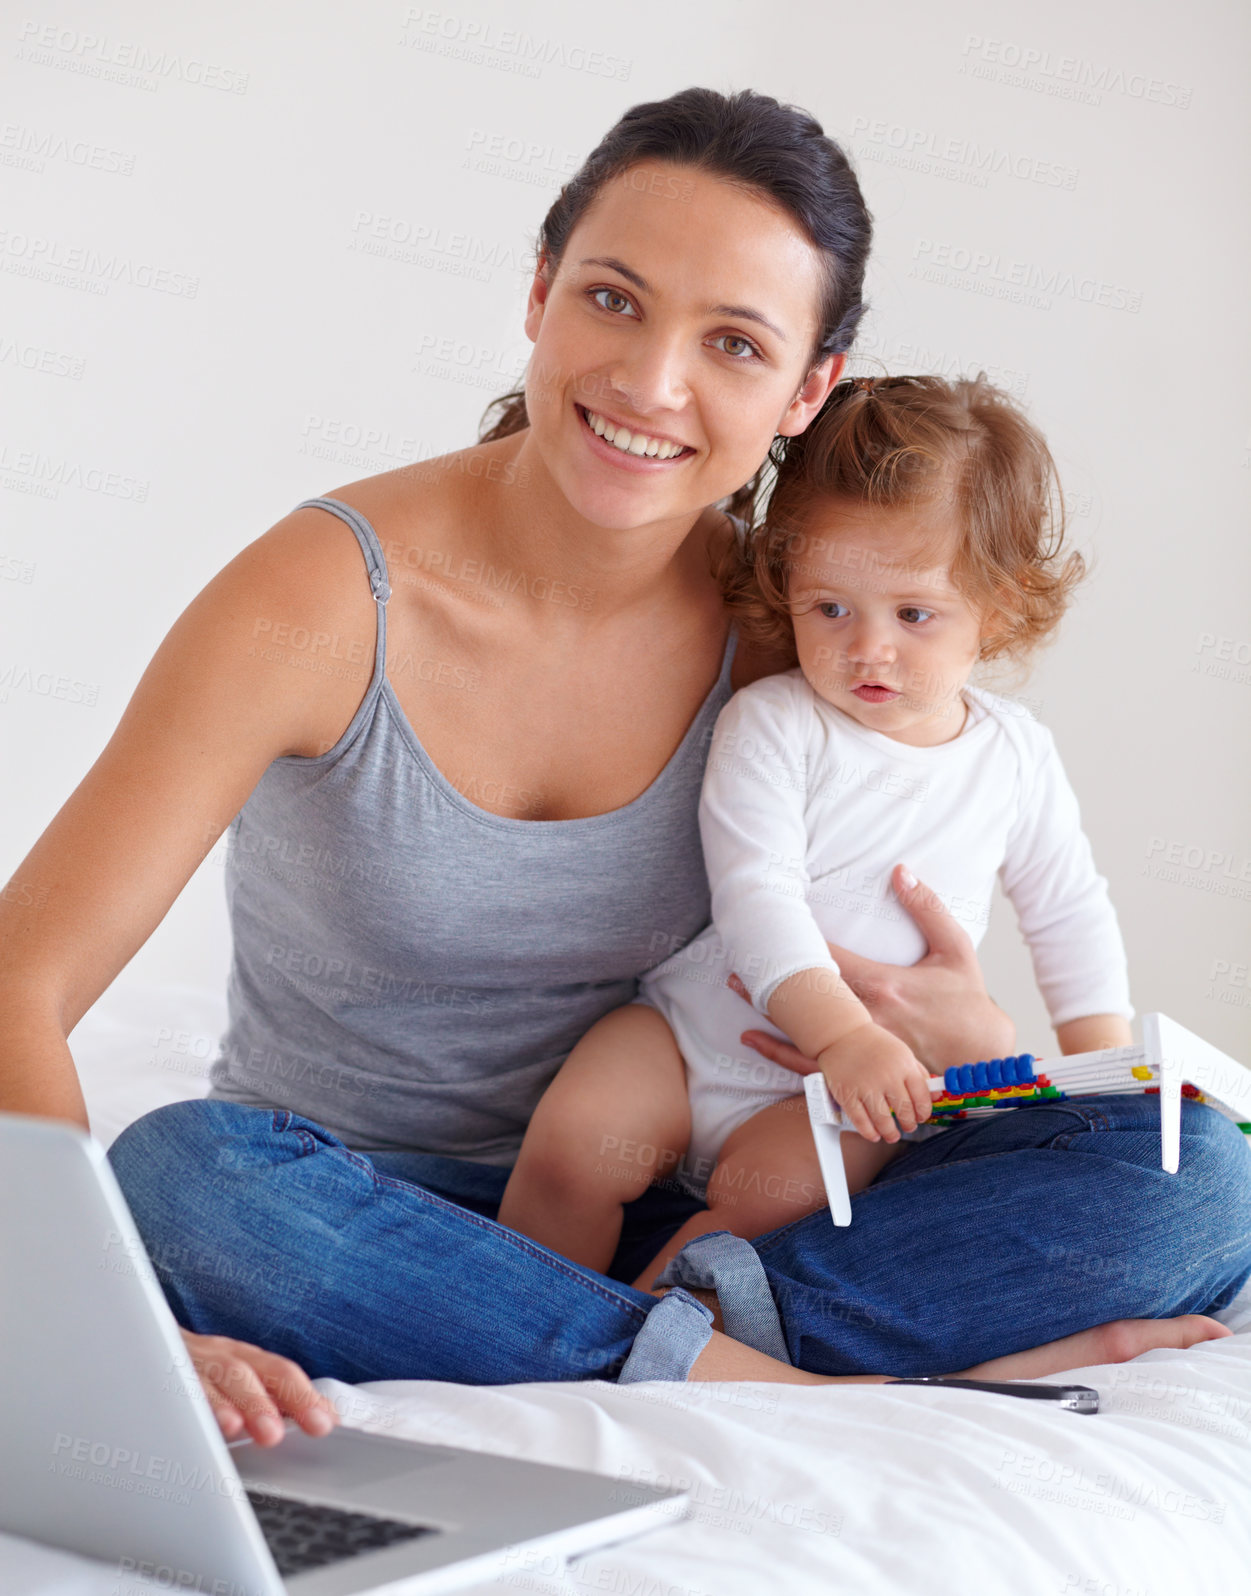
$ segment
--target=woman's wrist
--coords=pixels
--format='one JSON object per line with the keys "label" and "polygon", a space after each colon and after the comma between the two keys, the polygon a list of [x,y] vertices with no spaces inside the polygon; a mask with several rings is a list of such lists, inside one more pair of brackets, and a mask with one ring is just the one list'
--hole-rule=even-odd
{"label": "woman's wrist", "polygon": [[961,1057],[945,1059],[943,1066],[1012,1055],[1016,1049],[1016,1029],[1014,1021],[985,993],[971,1017],[973,1022],[960,1025],[961,1038],[953,1038],[953,1051],[961,1052]]}
{"label": "woman's wrist", "polygon": [[1015,1022],[983,991],[963,991],[933,992],[924,1008],[912,1004],[902,1005],[889,1014],[879,1014],[877,1022],[905,1043],[932,1074],[940,1074],[948,1067],[1014,1054],[1016,1047]]}

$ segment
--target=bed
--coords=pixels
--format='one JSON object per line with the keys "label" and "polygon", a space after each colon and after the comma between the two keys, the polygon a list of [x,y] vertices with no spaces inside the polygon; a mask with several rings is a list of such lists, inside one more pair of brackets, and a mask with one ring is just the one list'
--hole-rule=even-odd
{"label": "bed", "polygon": [[[1220,1317],[1236,1334],[1187,1352],[1155,1351],[1126,1364],[1072,1370],[1067,1378],[1099,1388],[1103,1412],[1090,1418],[983,1394],[880,1387],[814,1389],[753,1384],[688,1385],[585,1382],[471,1388],[426,1381],[376,1382],[355,1387],[320,1380],[348,1424],[394,1435],[488,1450],[691,1490],[690,1516],[642,1539],[587,1557],[567,1571],[531,1554],[515,1553],[475,1592],[610,1593],[614,1596],[758,1596],[762,1592],[871,1592],[875,1596],[1066,1596],[1215,1596],[1251,1590],[1251,1285]],[[218,995],[188,988],[147,988],[122,981],[87,1016],[71,1040],[96,1134],[106,1145],[135,1117],[161,1104],[202,1093],[224,1015]],[[0,1585],[6,1596],[105,1596],[118,1588],[115,1575],[72,1555],[0,1534]]]}

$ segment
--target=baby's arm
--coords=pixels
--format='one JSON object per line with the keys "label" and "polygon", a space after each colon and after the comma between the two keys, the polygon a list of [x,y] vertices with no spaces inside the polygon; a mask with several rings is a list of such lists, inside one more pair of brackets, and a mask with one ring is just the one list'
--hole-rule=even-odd
{"label": "baby's arm", "polygon": [[1085,1015],[1054,1027],[1061,1053],[1065,1055],[1131,1045],[1133,1041],[1132,1029],[1128,1019],[1119,1013]]}
{"label": "baby's arm", "polygon": [[1038,986],[1046,1004],[1063,1054],[1131,1044],[1132,1040],[1127,955],[1105,878],[1097,873],[1089,841],[1082,828],[1078,802],[1048,729],[1034,724],[1024,727],[1033,761],[1024,763],[1021,812],[1009,835],[1000,876],[1029,947]]}
{"label": "baby's arm", "polygon": [[532,1118],[498,1212],[499,1221],[581,1264],[605,1272],[613,1259],[620,1237],[624,1203],[638,1197],[657,1178],[673,1172],[689,1143],[690,1115],[684,1064],[668,1024],[654,1008],[632,1003],[603,1016],[576,1044],[540,1101]]}
{"label": "baby's arm", "polygon": [[838,967],[807,903],[807,751],[812,715],[807,683],[784,675],[765,678],[735,693],[717,718],[704,775],[699,808],[700,831],[711,894],[712,918],[731,964],[747,988],[752,1003],[763,1013],[775,988],[797,972],[821,968],[837,979]]}
{"label": "baby's arm", "polygon": [[873,1142],[880,1137],[892,1143],[930,1117],[932,1105],[928,1073],[905,1043],[876,1023],[839,975],[831,978],[827,971],[812,969],[795,974],[774,989],[768,1008],[769,1019],[789,1036],[798,1050],[817,1061],[831,1092],[860,1134]]}
{"label": "baby's arm", "polygon": [[713,919],[732,964],[754,1004],[807,1055],[818,1060],[833,1093],[865,1137],[892,1140],[930,1115],[928,1074],[905,1044],[877,1025],[844,981],[806,899],[808,744],[812,722],[811,689],[799,678],[784,675],[763,679],[733,695],[716,722],[701,794],[700,826],[711,891]]}

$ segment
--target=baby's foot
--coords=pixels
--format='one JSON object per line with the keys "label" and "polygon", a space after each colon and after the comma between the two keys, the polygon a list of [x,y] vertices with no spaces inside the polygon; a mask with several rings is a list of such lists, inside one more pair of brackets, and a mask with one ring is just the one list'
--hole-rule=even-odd
{"label": "baby's foot", "polygon": [[1091,1328],[1029,1350],[994,1359],[962,1372],[966,1377],[984,1379],[1029,1379],[1087,1366],[1127,1361],[1157,1347],[1184,1349],[1204,1341],[1222,1338],[1232,1333],[1227,1327],[1206,1315],[1192,1314],[1163,1319],[1122,1319]]}

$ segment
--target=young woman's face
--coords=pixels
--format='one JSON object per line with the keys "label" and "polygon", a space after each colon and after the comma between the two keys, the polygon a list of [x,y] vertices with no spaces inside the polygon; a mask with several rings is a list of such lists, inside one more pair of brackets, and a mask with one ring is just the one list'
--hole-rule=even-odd
{"label": "young woman's face", "polygon": [[535,346],[525,383],[532,446],[574,510],[594,524],[620,529],[694,515],[738,488],[759,468],[775,435],[802,432],[839,376],[841,356],[808,367],[817,328],[821,258],[795,221],[765,200],[696,169],[657,162],[637,165],[604,186],[573,231],[552,281],[535,275],[525,327]]}
{"label": "young woman's face", "polygon": [[791,605],[799,668],[817,694],[867,728],[914,746],[932,746],[958,736],[966,716],[961,692],[981,652],[982,616],[955,587],[949,570],[960,529],[943,500],[911,508],[883,508],[831,501],[816,509],[788,567],[787,595]]}

